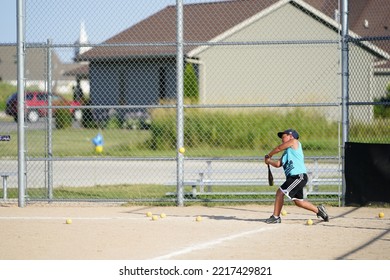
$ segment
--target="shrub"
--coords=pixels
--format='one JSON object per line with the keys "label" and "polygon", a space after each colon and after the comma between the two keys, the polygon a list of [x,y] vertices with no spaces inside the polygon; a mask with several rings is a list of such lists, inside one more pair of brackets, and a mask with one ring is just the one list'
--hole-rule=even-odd
{"label": "shrub", "polygon": [[17,90],[16,86],[11,85],[7,83],[1,82],[0,85],[0,111],[5,110],[6,105],[6,101],[9,96]]}
{"label": "shrub", "polygon": [[[374,117],[377,118],[390,118],[390,105],[386,104],[381,104],[379,105],[374,105]],[[390,82],[387,87],[387,92],[385,96],[378,98],[374,98],[374,102],[378,102],[385,103],[385,102],[390,103]]]}
{"label": "shrub", "polygon": [[[390,105],[386,105],[385,104],[381,105],[375,105],[374,108],[374,117],[377,118],[390,118]],[[389,93],[384,97],[374,99],[375,102],[379,102],[383,103],[386,102],[390,102],[390,93]]]}
{"label": "shrub", "polygon": [[56,109],[56,110],[54,114],[56,127],[58,129],[63,129],[68,128],[72,126],[73,118],[71,112],[69,111],[70,110],[65,108]]}
{"label": "shrub", "polygon": [[[99,127],[98,126],[95,120],[94,121],[93,113],[91,108],[83,108],[82,111],[82,118],[81,123],[84,128],[94,129]],[[90,100],[88,99],[82,101],[82,103],[87,106],[91,104]]]}
{"label": "shrub", "polygon": [[193,65],[189,63],[185,65],[184,76],[184,98],[190,100],[192,104],[193,103],[197,103],[199,100],[199,93],[197,77],[195,70]]}

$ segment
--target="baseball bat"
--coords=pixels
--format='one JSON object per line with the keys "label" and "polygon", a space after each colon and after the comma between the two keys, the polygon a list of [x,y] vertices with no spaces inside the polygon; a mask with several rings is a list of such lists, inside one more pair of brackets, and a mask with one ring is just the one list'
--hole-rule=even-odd
{"label": "baseball bat", "polygon": [[[267,164],[268,170],[268,180],[269,186],[273,186],[274,184],[274,180],[273,175],[271,171],[270,166],[271,165]],[[265,154],[265,158],[269,158],[269,157],[268,153],[266,156]]]}
{"label": "baseball bat", "polygon": [[271,165],[267,164],[268,168],[268,180],[269,186],[273,186],[274,184],[274,180],[273,175],[271,171],[270,166]]}

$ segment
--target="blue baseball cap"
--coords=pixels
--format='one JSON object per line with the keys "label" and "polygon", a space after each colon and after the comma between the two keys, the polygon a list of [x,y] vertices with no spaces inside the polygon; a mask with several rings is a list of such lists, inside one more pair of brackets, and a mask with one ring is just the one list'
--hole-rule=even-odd
{"label": "blue baseball cap", "polygon": [[281,138],[282,138],[282,135],[285,134],[292,135],[295,139],[299,139],[299,135],[297,131],[293,129],[287,129],[287,130],[280,132],[277,133],[278,137]]}

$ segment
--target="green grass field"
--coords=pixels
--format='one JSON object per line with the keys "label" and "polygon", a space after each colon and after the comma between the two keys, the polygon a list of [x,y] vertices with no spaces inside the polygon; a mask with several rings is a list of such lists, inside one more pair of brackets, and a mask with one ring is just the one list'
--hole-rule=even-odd
{"label": "green grass field", "polygon": [[[52,137],[52,155],[55,157],[92,157],[96,156],[103,157],[176,157],[176,148],[155,150],[149,148],[143,144],[151,137],[150,131],[145,130],[110,129],[102,132],[104,139],[104,149],[102,154],[96,154],[92,140],[100,131],[97,129],[66,129],[64,130],[53,130]],[[217,147],[211,148],[206,145],[186,148],[186,156],[203,157],[201,156],[222,157],[260,156],[270,151],[264,147],[254,148],[241,148]],[[26,148],[29,157],[44,157],[47,153],[46,148],[48,141],[46,131],[32,130],[25,132]],[[338,155],[336,140],[328,139],[330,140],[322,140],[321,147],[330,147],[325,149],[324,148],[305,151],[307,156],[314,155]],[[10,132],[11,141],[1,143],[2,147],[1,156],[9,158],[17,158],[17,132]],[[278,145],[277,139],[272,139],[275,140],[274,145]]]}

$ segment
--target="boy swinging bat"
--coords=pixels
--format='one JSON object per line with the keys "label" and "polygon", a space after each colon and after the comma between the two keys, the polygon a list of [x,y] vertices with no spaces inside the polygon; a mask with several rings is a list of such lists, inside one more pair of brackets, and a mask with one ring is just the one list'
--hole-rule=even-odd
{"label": "boy swinging bat", "polygon": [[[286,178],[286,180],[278,189],[276,193],[273,213],[265,222],[270,224],[277,223],[281,223],[280,213],[284,202],[284,195],[285,195],[294,202],[296,206],[300,207],[313,212],[319,217],[321,217],[325,222],[329,221],[329,217],[323,204],[317,207],[310,202],[303,199],[303,187],[308,183],[308,178],[304,160],[304,156],[301,143],[298,141],[299,137],[298,132],[293,129],[289,129],[277,133],[278,137],[282,139],[282,143],[276,147],[269,153],[265,157],[265,164],[278,168],[283,167]],[[283,151],[282,157],[276,161],[271,158],[276,154]]]}

